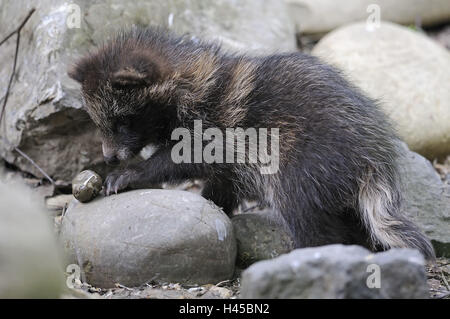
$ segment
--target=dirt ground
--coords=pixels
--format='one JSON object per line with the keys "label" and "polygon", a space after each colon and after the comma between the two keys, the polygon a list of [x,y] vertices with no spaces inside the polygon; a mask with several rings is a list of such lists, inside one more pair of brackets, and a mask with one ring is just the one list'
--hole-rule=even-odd
{"label": "dirt ground", "polygon": [[[62,297],[65,298],[84,298],[119,299],[235,299],[239,297],[240,291],[240,277],[236,279],[220,283],[216,285],[207,285],[195,287],[189,287],[183,286],[177,283],[163,284],[150,283],[137,287],[132,288],[119,285],[115,288],[109,289],[102,289],[83,284]],[[436,265],[427,267],[427,280],[429,288],[429,297],[432,299],[450,299],[450,258],[437,258]]]}
{"label": "dirt ground", "polygon": [[[450,288],[449,284],[450,280],[450,258],[438,258],[437,262],[435,267],[427,267],[428,282],[430,289],[430,298],[441,298],[450,299]],[[436,170],[439,174],[443,182],[450,188],[450,156],[449,156],[440,163],[436,161],[433,164]]]}

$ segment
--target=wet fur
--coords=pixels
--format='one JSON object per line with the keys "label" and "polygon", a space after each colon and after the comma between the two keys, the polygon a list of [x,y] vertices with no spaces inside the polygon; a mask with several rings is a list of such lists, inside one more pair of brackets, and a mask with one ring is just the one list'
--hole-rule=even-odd
{"label": "wet fur", "polygon": [[[125,170],[120,170],[108,176],[105,185],[108,193],[131,187],[137,187],[164,182],[177,182],[193,178],[204,179],[206,183],[203,196],[213,201],[230,214],[243,199],[257,199],[279,211],[289,226],[298,247],[316,246],[334,243],[357,244],[376,250],[383,250],[393,247],[411,247],[419,249],[427,258],[432,259],[434,254],[430,243],[418,229],[401,214],[402,204],[400,179],[397,168],[398,151],[394,133],[376,103],[347,81],[337,70],[313,57],[300,53],[277,54],[261,57],[223,53],[218,45],[176,36],[160,29],[133,30],[121,34],[98,50],[81,59],[69,75],[81,83],[87,111],[104,136],[104,143],[111,154],[125,160],[132,156],[148,143],[157,144],[158,150],[147,160]],[[216,127],[223,129],[229,127],[280,128],[280,170],[276,175],[261,175],[258,164],[175,164],[171,159],[171,131],[179,126],[193,129],[193,120],[203,120],[203,128]]]}

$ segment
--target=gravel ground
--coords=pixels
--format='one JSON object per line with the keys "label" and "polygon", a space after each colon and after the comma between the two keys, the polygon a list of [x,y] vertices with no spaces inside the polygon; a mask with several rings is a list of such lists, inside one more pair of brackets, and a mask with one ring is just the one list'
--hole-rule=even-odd
{"label": "gravel ground", "polygon": [[240,284],[239,278],[219,283],[215,285],[191,286],[183,286],[178,283],[166,283],[162,284],[152,283],[148,283],[141,286],[132,288],[117,284],[116,288],[106,289],[96,288],[86,284],[79,283],[78,287],[73,289],[68,293],[62,296],[62,298],[90,298],[113,299],[235,299],[239,296]]}
{"label": "gravel ground", "polygon": [[[106,289],[96,288],[89,285],[80,283],[76,288],[72,289],[61,298],[89,298],[112,299],[235,299],[239,297],[240,289],[240,277],[236,279],[220,283],[216,285],[190,286],[183,286],[178,283],[167,283],[163,284],[151,283],[145,284],[139,287],[127,287],[117,284],[116,288]],[[450,258],[438,258],[435,265],[426,267],[429,288],[430,298],[435,299],[450,299]]]}
{"label": "gravel ground", "polygon": [[[436,266],[427,268],[428,282],[430,290],[430,298],[436,298],[440,299],[442,298],[446,299],[450,299],[450,258],[437,258]],[[436,170],[439,174],[443,182],[447,185],[448,189],[448,194],[450,194],[450,154],[446,159],[441,162],[435,161],[433,164]],[[448,39],[450,45],[450,32],[448,32]]]}
{"label": "gravel ground", "polygon": [[450,258],[438,258],[435,266],[427,267],[427,272],[428,282],[430,294],[430,298],[441,299],[450,299],[450,288],[449,284],[450,280]]}

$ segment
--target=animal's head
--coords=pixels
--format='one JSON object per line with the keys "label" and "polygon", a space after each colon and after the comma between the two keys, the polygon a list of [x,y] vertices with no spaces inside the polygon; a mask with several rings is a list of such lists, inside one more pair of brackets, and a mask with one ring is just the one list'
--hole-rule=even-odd
{"label": "animal's head", "polygon": [[104,160],[111,165],[129,159],[135,155],[147,144],[157,142],[166,122],[171,115],[166,105],[152,98],[152,88],[161,83],[169,76],[169,69],[163,57],[154,53],[133,38],[129,39],[122,36],[80,60],[69,73],[70,77],[81,83],[84,105],[88,113],[102,134]]}

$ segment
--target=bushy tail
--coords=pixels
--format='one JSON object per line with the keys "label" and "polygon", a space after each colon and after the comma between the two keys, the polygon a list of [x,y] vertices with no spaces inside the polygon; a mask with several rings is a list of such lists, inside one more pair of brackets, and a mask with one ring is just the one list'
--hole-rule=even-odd
{"label": "bushy tail", "polygon": [[384,249],[399,247],[417,248],[427,260],[435,260],[435,254],[432,246],[430,242],[418,228],[417,226],[403,216],[401,209],[402,201],[400,188],[400,184],[397,178],[383,174],[377,174],[370,170],[367,175],[360,181],[358,198],[360,213],[364,224],[371,236],[374,247],[380,246]]}

